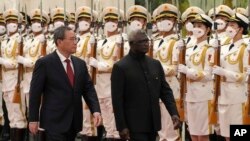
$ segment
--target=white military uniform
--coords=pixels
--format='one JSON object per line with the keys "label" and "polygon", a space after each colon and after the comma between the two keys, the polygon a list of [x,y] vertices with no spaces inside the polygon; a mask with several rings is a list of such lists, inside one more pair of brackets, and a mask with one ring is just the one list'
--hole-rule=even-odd
{"label": "white military uniform", "polygon": [[18,66],[17,62],[15,58],[17,56],[18,50],[18,46],[17,39],[19,35],[20,34],[16,33],[6,39],[2,43],[1,51],[2,55],[1,55],[4,60],[8,62],[7,64],[3,64],[2,75],[3,76],[2,85],[3,97],[5,101],[8,112],[8,117],[10,121],[10,127],[13,128],[26,128],[27,126],[27,122],[24,114],[21,109],[21,105],[16,103],[13,103],[12,100],[14,93],[15,87],[17,83],[18,70]]}
{"label": "white military uniform", "polygon": [[121,35],[117,34],[107,38],[98,42],[97,49],[97,59],[99,62],[98,72],[96,80],[96,88],[101,109],[103,120],[103,124],[107,132],[106,137],[109,138],[119,138],[119,135],[117,130],[116,129],[115,121],[113,111],[111,96],[111,83],[110,79],[111,75],[111,71],[114,63],[113,56],[116,55],[115,49],[116,47],[116,42],[115,42],[117,37]]}
{"label": "white military uniform", "polygon": [[[0,91],[1,89],[0,94],[0,126],[3,126],[4,124],[4,118],[3,116],[4,112],[3,114],[2,101],[2,97],[3,99],[2,94],[2,72],[1,72],[0,85]],[[1,37],[0,35],[0,50],[2,47],[1,46],[1,42],[4,40],[6,35],[2,35]],[[1,14],[0,17],[1,19]],[[1,71],[3,70],[0,70],[0,72]],[[0,55],[1,57],[1,53]]]}
{"label": "white military uniform", "polygon": [[[178,101],[180,96],[179,87],[179,83],[176,76],[177,68],[177,61],[178,53],[177,49],[175,45],[177,37],[175,34],[173,34],[157,40],[154,43],[154,58],[160,61],[164,70],[166,80],[170,86],[173,92],[175,100]],[[173,123],[171,117],[164,104],[161,100],[160,103],[161,113],[161,117],[162,129],[158,132],[160,139],[160,141],[168,140],[173,141],[178,140],[179,136],[178,132],[174,128]]]}
{"label": "white military uniform", "polygon": [[210,99],[211,101],[213,96],[212,93],[212,88],[213,84],[211,72],[212,68],[212,64],[211,64],[210,60],[213,56],[213,49],[209,47],[207,40],[206,40],[199,43],[195,46],[188,48],[187,47],[185,61],[186,59],[186,66],[188,67],[187,80],[187,90],[186,99],[185,99],[187,103],[187,117],[189,128],[190,134],[193,135],[209,135],[211,130],[209,124],[208,117],[209,119],[209,109]]}
{"label": "white military uniform", "polygon": [[227,72],[223,78],[221,84],[221,94],[218,101],[219,107],[219,121],[220,125],[221,135],[225,137],[229,137],[229,126],[232,124],[242,124],[243,104],[246,100],[247,99],[246,90],[246,86],[244,85],[245,77],[245,73],[244,68],[247,67],[248,56],[248,52],[246,48],[247,46],[243,39],[241,39],[234,43],[234,46],[230,51],[229,48],[231,44],[223,46],[222,45],[221,52],[221,67],[223,67]]}

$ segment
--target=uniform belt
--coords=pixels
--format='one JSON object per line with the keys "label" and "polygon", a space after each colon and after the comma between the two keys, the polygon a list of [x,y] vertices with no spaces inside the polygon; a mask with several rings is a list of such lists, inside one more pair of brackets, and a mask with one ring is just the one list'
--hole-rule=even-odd
{"label": "uniform belt", "polygon": [[27,67],[25,67],[25,71],[26,73],[33,72],[33,69],[35,68],[31,67],[33,68]]}
{"label": "uniform belt", "polygon": [[111,73],[113,71],[98,71],[98,74]]}
{"label": "uniform belt", "polygon": [[7,68],[3,67],[3,71],[5,72],[15,70],[17,70],[17,68]]}

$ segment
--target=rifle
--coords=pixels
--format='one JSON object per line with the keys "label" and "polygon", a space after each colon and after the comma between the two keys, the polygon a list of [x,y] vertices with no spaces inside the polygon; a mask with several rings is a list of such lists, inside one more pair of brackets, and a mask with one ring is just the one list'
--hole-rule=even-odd
{"label": "rifle", "polygon": [[[2,65],[0,65],[0,83],[2,80]],[[0,37],[0,58],[2,56],[1,51],[1,45],[2,39]]]}
{"label": "rifle", "polygon": [[[209,123],[212,124],[216,124],[218,120],[218,98],[220,94],[221,86],[221,77],[218,75],[214,75],[214,81],[213,86],[214,96],[211,107],[212,106],[209,117]],[[218,47],[215,48],[214,59],[214,64],[218,66],[220,66],[220,52],[221,48],[220,45],[220,41],[218,39],[217,29],[217,25],[215,22],[214,26],[215,32],[215,38],[218,42]],[[216,15],[215,11],[216,13],[215,4],[215,0],[214,1],[214,22],[215,20]]]}
{"label": "rifle", "polygon": [[151,0],[145,0],[146,6],[149,11],[149,14],[147,16],[147,22],[148,20],[147,27],[147,33],[150,39],[149,38],[150,41],[148,55],[153,58],[153,46],[152,31],[152,24],[150,16],[151,10]]}
{"label": "rifle", "polygon": [[[91,27],[93,30],[94,31],[95,27],[97,27],[96,29],[98,33],[98,28],[99,27],[95,26],[94,16],[92,15],[94,14],[93,11],[93,0],[91,0]],[[95,41],[94,44],[91,44],[91,52],[90,56],[94,58],[96,58],[96,52],[97,44],[97,40],[95,37]],[[93,83],[94,84],[96,84],[96,79],[97,69],[95,67],[91,67],[91,75]],[[94,32],[92,32],[92,36],[94,36]]]}
{"label": "rifle", "polygon": [[[186,82],[187,82],[186,78],[186,74],[182,73],[179,74],[180,84],[180,100],[178,104],[177,102],[177,108],[179,113],[180,119],[181,121],[185,121],[184,106],[184,101],[185,95],[187,91],[187,86]],[[179,63],[184,65],[186,64],[185,62],[186,50],[186,46],[184,45],[181,49],[180,47],[179,59]],[[180,19],[181,15],[179,11],[178,14],[178,22],[176,26],[177,30],[178,39],[180,39],[184,41],[185,40],[181,39],[182,35],[181,37],[181,31],[182,27],[181,18]],[[178,9],[180,9],[179,5],[179,1],[177,1],[177,5]]]}
{"label": "rifle", "polygon": [[[64,22],[65,26],[68,26],[68,21],[66,17],[66,0],[64,0]],[[70,18],[69,16],[68,18]]]}
{"label": "rifle", "polygon": [[[250,75],[248,75],[247,78],[247,90],[248,96],[247,101],[245,106],[245,110],[243,114],[243,124],[250,124]],[[249,39],[248,48],[248,54],[249,52],[248,61],[248,65],[250,65],[250,52],[249,45],[250,47],[249,43],[250,45],[250,41]],[[248,13],[250,13],[250,6],[249,8],[250,4],[250,0],[248,2]],[[250,17],[248,17],[249,18],[250,20]]]}
{"label": "rifle", "polygon": [[[45,22],[44,24],[43,17],[43,13],[42,0],[40,2],[40,19],[41,23],[42,31],[43,36],[45,37],[44,28]],[[47,48],[46,38],[44,42],[44,43],[41,44],[41,55],[44,56],[46,55],[46,46]]]}
{"label": "rifle", "polygon": [[[19,63],[18,65],[18,69],[17,84],[16,84],[14,93],[12,101],[13,103],[17,103],[20,104],[21,102],[21,90],[20,85],[23,78],[23,64]],[[18,20],[19,36],[23,35],[21,33],[22,20],[20,16],[18,16]],[[23,41],[21,37],[21,43],[19,45],[19,49],[18,51],[20,56],[23,56]],[[20,14],[20,1],[19,3],[18,10],[18,14]]]}
{"label": "rifle", "polygon": [[121,59],[124,55],[124,40],[122,37],[123,29],[123,22],[121,18],[120,7],[120,0],[118,0],[118,21],[119,19],[118,24],[118,28],[120,33],[120,37],[122,38],[122,42],[121,43],[118,47],[118,50],[117,50],[119,53],[118,58]]}

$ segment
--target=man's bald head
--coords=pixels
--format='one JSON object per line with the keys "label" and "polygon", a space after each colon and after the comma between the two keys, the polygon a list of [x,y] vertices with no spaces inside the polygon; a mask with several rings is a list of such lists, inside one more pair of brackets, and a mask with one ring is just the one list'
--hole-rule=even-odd
{"label": "man's bald head", "polygon": [[134,52],[146,53],[148,51],[149,43],[149,39],[145,31],[143,30],[134,30],[136,31],[131,31],[129,34],[128,39],[130,47],[130,49]]}

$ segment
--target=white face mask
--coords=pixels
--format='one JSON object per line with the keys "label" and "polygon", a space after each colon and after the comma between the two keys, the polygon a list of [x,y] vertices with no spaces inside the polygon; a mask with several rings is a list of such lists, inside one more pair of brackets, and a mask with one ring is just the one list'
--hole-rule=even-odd
{"label": "white face mask", "polygon": [[229,25],[226,29],[226,34],[229,38],[233,39],[236,35],[238,32],[238,31],[230,26]]}
{"label": "white face mask", "polygon": [[90,27],[90,23],[85,21],[80,21],[79,24],[79,31],[87,31]]}
{"label": "white face mask", "polygon": [[185,24],[185,27],[187,31],[192,32],[193,28],[193,24],[190,22],[189,22]]}
{"label": "white face mask", "polygon": [[7,31],[11,33],[13,33],[17,31],[17,29],[18,25],[15,23],[10,23],[8,24],[7,25]]}
{"label": "white face mask", "polygon": [[34,32],[38,32],[42,31],[41,23],[33,23],[31,26],[32,31]]}
{"label": "white face mask", "polygon": [[118,27],[118,25],[116,23],[112,22],[108,22],[106,23],[105,24],[105,29],[109,32],[114,32]]}
{"label": "white face mask", "polygon": [[157,27],[159,31],[162,31],[162,26],[160,21],[156,23]]}
{"label": "white face mask", "polygon": [[139,30],[142,29],[142,23],[136,20],[135,20],[130,23],[130,27],[129,27],[131,31]]}
{"label": "white face mask", "polygon": [[226,26],[226,22],[224,20],[220,19],[216,19],[216,21],[215,21],[217,24],[217,29],[219,30],[223,30]]}
{"label": "white face mask", "polygon": [[4,34],[6,31],[6,30],[5,26],[0,25],[0,35]]}
{"label": "white face mask", "polygon": [[195,38],[199,38],[203,36],[205,33],[205,31],[203,29],[199,28],[193,28],[193,35]]}
{"label": "white face mask", "polygon": [[54,30],[58,28],[59,27],[64,26],[64,22],[60,21],[58,21],[54,23]]}
{"label": "white face mask", "polygon": [[162,28],[161,26],[162,30],[162,31],[169,32],[173,27],[173,22],[169,20],[163,20],[162,22],[161,20],[161,24]]}
{"label": "white face mask", "polygon": [[74,31],[75,31],[75,26],[76,25],[72,24],[67,25]]}
{"label": "white face mask", "polygon": [[48,30],[49,32],[53,32],[54,30],[53,24],[49,24]]}
{"label": "white face mask", "polygon": [[157,32],[158,28],[157,30],[157,26],[158,25],[154,24],[152,26],[152,32]]}

